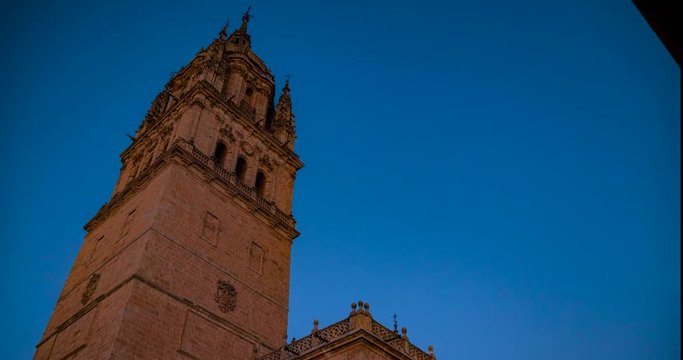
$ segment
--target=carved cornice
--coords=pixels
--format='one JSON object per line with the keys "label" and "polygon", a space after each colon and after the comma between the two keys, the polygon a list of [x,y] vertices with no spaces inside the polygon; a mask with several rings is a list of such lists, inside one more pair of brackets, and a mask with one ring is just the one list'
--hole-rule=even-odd
{"label": "carved cornice", "polygon": [[196,86],[197,90],[202,90],[205,95],[210,96],[210,100],[215,101],[217,105],[220,105],[222,110],[233,115],[234,119],[248,129],[251,129],[251,134],[255,136],[271,149],[278,153],[283,158],[288,160],[293,167],[297,170],[301,169],[304,165],[296,154],[278,141],[273,134],[264,129],[257,127],[255,123],[246,119],[243,113],[236,104],[230,102],[223,98],[217,90],[212,85],[205,81],[200,81]]}
{"label": "carved cornice", "polygon": [[223,57],[229,60],[234,59],[242,59],[247,64],[251,67],[263,77],[268,80],[274,85],[274,78],[271,71],[261,59],[250,49],[245,52],[243,52],[241,47],[228,43],[226,50]]}
{"label": "carved cornice", "polygon": [[294,231],[295,222],[294,218],[279,209],[273,201],[269,201],[259,195],[255,189],[241,183],[235,174],[217,165],[213,159],[204,154],[188,142],[180,141],[175,145],[187,155],[191,155],[193,163],[200,165],[203,169],[208,171],[215,178],[225,183],[233,191],[249,199],[254,207],[266,211],[274,217],[274,222],[279,225],[285,225],[295,232],[291,234],[296,234],[294,237],[298,236],[298,232]]}
{"label": "carved cornice", "polygon": [[206,96],[208,101],[214,106],[218,106],[225,112],[233,115],[234,120],[239,123],[245,128],[251,130],[250,134],[256,137],[271,150],[275,151],[281,157],[286,160],[297,170],[302,168],[304,164],[300,160],[297,154],[282,144],[275,138],[273,134],[264,129],[257,127],[253,121],[250,121],[249,114],[246,113],[235,104],[222,97],[221,95],[212,85],[205,81],[200,81],[195,86],[191,92],[194,95],[201,93]]}
{"label": "carved cornice", "polygon": [[394,359],[417,360],[436,360],[431,345],[427,354],[409,341],[407,331],[404,327],[399,335],[398,330],[392,331],[373,319],[369,311],[369,304],[360,301],[356,304],[352,304],[352,310],[348,318],[322,329],[318,329],[318,321],[314,320],[314,327],[310,335],[298,340],[293,340],[290,344],[286,344],[281,348],[258,359],[259,360],[290,360],[319,358],[323,354],[329,355],[336,350],[361,339],[369,343],[374,348],[379,348],[393,355]]}
{"label": "carved cornice", "polygon": [[[394,341],[387,341],[381,338],[374,330],[374,325],[379,323],[373,321],[373,330],[369,331],[361,328],[354,329],[348,326],[350,322],[346,319],[284,346],[279,349],[259,358],[258,360],[291,360],[324,358],[324,354],[330,355],[336,350],[358,341],[367,342],[369,347],[382,350],[387,353],[391,354],[393,359],[408,360],[435,360],[435,357],[421,350],[407,340],[396,336]],[[391,331],[379,324],[385,331]]]}
{"label": "carved cornice", "polygon": [[264,129],[257,127],[253,120],[250,121],[247,114],[235,104],[222,97],[220,93],[206,80],[200,81],[178,98],[164,113],[158,121],[143,133],[127,148],[120,155],[121,159],[126,158],[133,150],[139,146],[143,146],[144,140],[154,134],[156,129],[173,120],[176,114],[180,113],[184,107],[189,108],[196,100],[197,95],[200,93],[208,97],[208,100],[221,108],[225,112],[233,115],[233,118],[245,128],[251,130],[251,135],[255,136],[271,150],[275,152],[297,170],[301,169],[304,165],[299,158],[297,154],[282,144],[275,138],[273,134]]}
{"label": "carved cornice", "polygon": [[226,62],[225,75],[233,71],[237,72],[245,78],[245,80],[251,80],[252,82],[257,79],[263,82],[269,90],[274,91],[275,87],[275,81],[274,77],[270,72],[260,69],[250,62],[248,57],[246,58],[240,54],[233,55],[229,55],[224,58]]}
{"label": "carved cornice", "polygon": [[112,198],[109,203],[105,204],[98,212],[84,227],[86,231],[90,232],[102,222],[111,216],[117,209],[137,192],[158,173],[175,159],[183,158],[186,163],[196,164],[206,172],[207,176],[220,181],[231,194],[240,195],[232,197],[237,201],[242,201],[253,211],[257,211],[264,216],[256,217],[265,221],[276,230],[282,233],[291,241],[300,234],[295,228],[296,223],[293,216],[286,214],[276,206],[274,202],[269,201],[260,196],[255,190],[241,183],[234,174],[216,165],[212,159],[202,153],[187,141],[179,139],[151,165],[133,180],[119,193]]}

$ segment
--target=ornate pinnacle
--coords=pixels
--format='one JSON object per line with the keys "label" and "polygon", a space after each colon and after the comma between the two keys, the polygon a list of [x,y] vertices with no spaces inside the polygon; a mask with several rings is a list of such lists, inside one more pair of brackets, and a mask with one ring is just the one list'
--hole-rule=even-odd
{"label": "ornate pinnacle", "polygon": [[434,349],[432,345],[429,345],[428,348],[428,353],[432,359],[436,359],[436,357],[434,353]]}
{"label": "ornate pinnacle", "polygon": [[[293,149],[293,143],[296,137],[294,127],[294,115],[292,111],[291,94],[290,96],[289,80],[287,80],[283,88],[275,109],[274,121],[271,127],[281,143],[291,149]],[[363,310],[362,305],[359,310]]]}
{"label": "ornate pinnacle", "polygon": [[235,29],[228,39],[231,43],[236,45],[245,47],[250,49],[250,37],[247,31],[247,27],[249,20],[253,17],[250,13],[251,6],[249,6],[242,16],[242,22],[239,28]]}
{"label": "ornate pinnacle", "polygon": [[289,76],[288,76],[279,98],[276,108],[276,114],[280,116],[284,116],[286,118],[287,122],[291,122],[292,110],[291,98],[289,84]]}
{"label": "ornate pinnacle", "polygon": [[286,77],[286,81],[284,86],[283,89],[284,90],[289,90],[289,85],[290,77],[291,79],[292,75],[288,74],[284,77]]}
{"label": "ornate pinnacle", "polygon": [[289,111],[291,111],[291,101],[290,92],[289,81],[291,77],[291,75],[287,75],[285,85],[283,86],[282,91],[280,97],[278,101],[278,107],[282,105],[289,107]]}
{"label": "ornate pinnacle", "polygon": [[227,30],[229,25],[229,21],[227,19],[224,25],[219,33],[219,38],[221,39],[225,39],[227,35]]}
{"label": "ornate pinnacle", "polygon": [[242,17],[242,23],[240,27],[241,30],[246,31],[247,29],[247,25],[252,15],[250,15],[251,5],[249,5],[247,9],[244,13]]}

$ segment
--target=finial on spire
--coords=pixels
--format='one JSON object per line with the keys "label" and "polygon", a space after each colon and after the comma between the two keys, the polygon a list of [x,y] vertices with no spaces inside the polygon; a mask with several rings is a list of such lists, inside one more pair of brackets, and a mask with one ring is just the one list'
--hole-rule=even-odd
{"label": "finial on spire", "polygon": [[227,31],[229,24],[229,20],[225,20],[227,21],[224,24],[224,25],[219,33],[219,38],[221,39],[225,39],[227,35]]}
{"label": "finial on spire", "polygon": [[398,314],[394,313],[393,318],[394,332],[398,334],[398,326],[397,315]]}
{"label": "finial on spire", "polygon": [[249,5],[247,9],[243,14],[242,19],[242,23],[240,29],[246,31],[247,27],[247,25],[252,16],[250,13],[251,7],[251,5]]}
{"label": "finial on spire", "polygon": [[293,76],[289,74],[288,73],[285,77],[286,79],[285,86],[284,84],[283,90],[285,89],[289,90],[289,86],[290,78]]}

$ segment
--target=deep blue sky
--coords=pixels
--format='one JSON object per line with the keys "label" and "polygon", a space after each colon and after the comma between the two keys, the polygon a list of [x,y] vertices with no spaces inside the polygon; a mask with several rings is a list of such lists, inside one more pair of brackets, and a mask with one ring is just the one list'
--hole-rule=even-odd
{"label": "deep blue sky", "polygon": [[[255,2],[250,30],[254,49],[276,74],[279,88],[286,73],[291,73],[298,137],[296,148],[306,165],[297,178],[294,210],[301,233],[293,248],[289,337],[308,334],[316,317],[325,326],[348,315],[350,301],[367,300],[375,317],[391,327],[393,312],[418,346],[434,345],[439,359],[679,359],[680,351],[680,70],[630,1],[395,1]],[[31,3],[5,2],[0,6],[0,50],[1,188],[0,236],[2,240],[0,306],[5,312],[0,337],[0,359],[31,358],[84,236],[83,226],[109,197],[120,167],[118,156],[141,121],[151,101],[170,76],[213,39],[228,16],[235,27],[247,2],[207,1],[48,1]]]}

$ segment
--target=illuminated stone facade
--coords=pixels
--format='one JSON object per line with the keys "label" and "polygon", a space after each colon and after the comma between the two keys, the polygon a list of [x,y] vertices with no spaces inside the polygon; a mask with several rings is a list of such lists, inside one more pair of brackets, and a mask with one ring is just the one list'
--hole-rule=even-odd
{"label": "illuminated stone facade", "polygon": [[373,321],[363,305],[342,323],[347,324],[344,332],[336,325],[312,333],[307,344],[286,342],[290,272],[290,253],[293,240],[298,236],[291,208],[296,173],[303,165],[294,151],[295,131],[289,85],[285,83],[276,104],[274,75],[252,51],[246,12],[239,27],[228,36],[227,27],[188,64],[177,72],[157,95],[129,147],[121,154],[122,168],[111,198],[85,226],[87,234],[36,351],[34,359],[292,359],[313,359],[326,352],[325,358],[392,359],[425,359],[431,357],[408,343],[406,336],[393,333]]}

